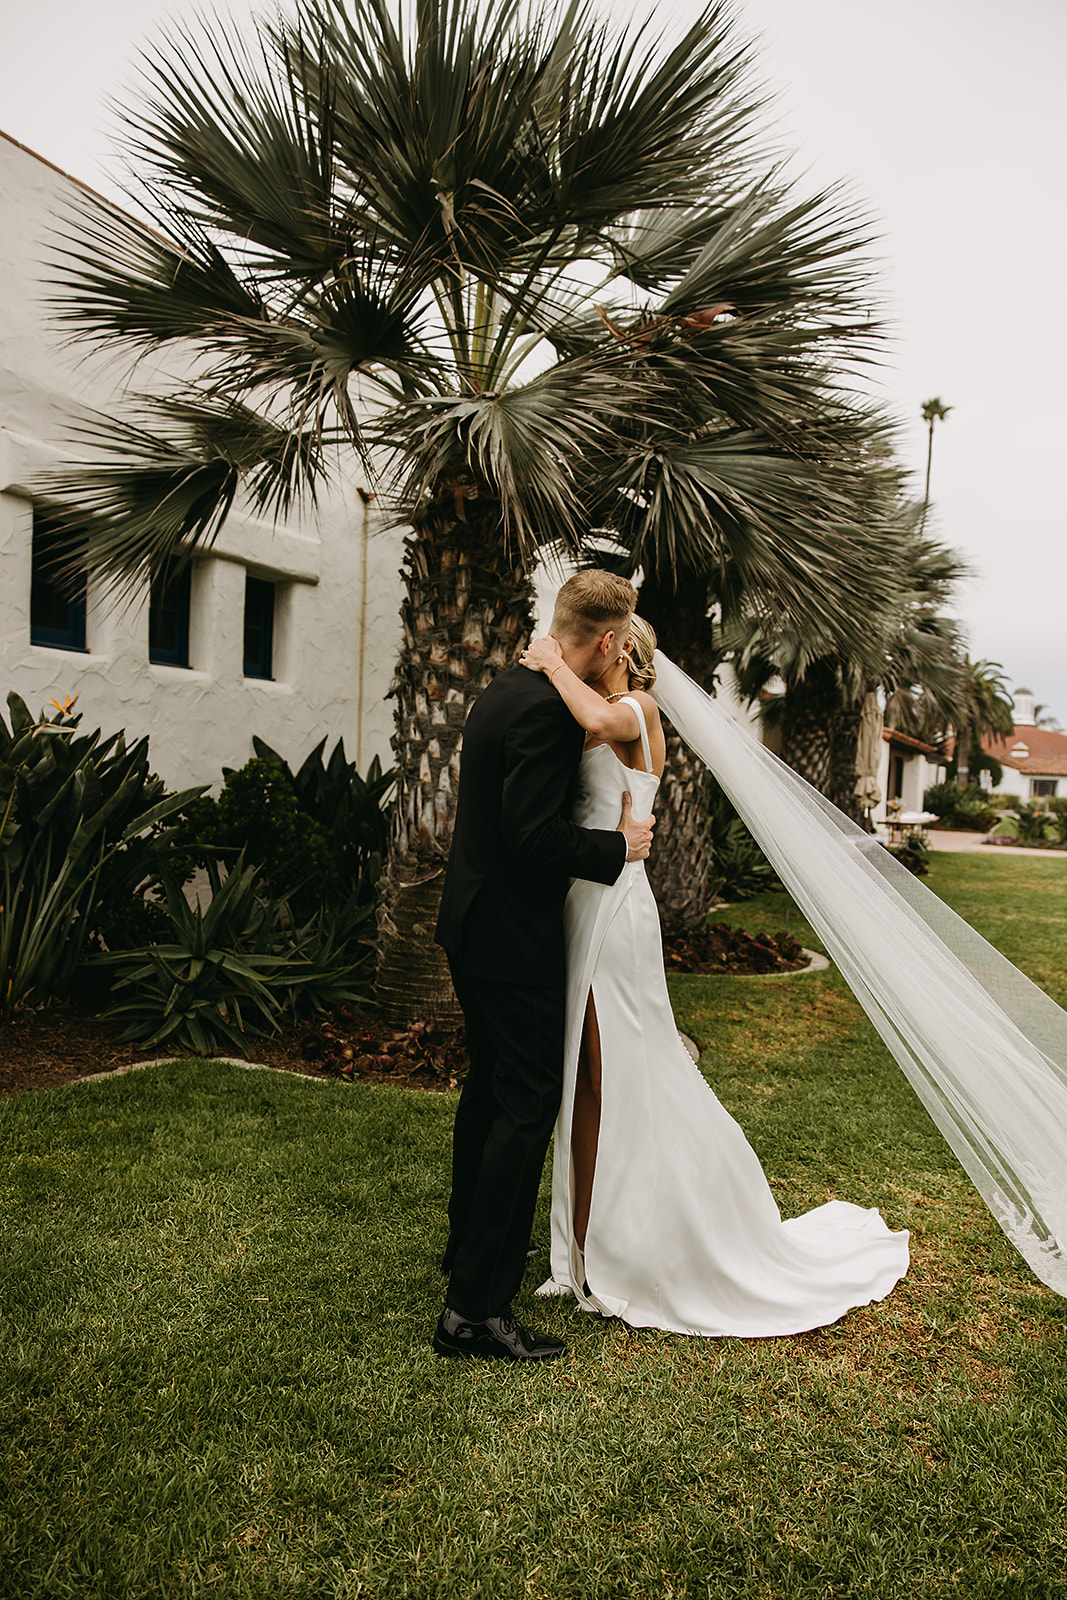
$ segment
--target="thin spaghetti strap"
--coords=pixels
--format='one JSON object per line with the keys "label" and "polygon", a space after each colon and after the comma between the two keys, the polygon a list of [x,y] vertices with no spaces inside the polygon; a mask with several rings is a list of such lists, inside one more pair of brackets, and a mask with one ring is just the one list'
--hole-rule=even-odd
{"label": "thin spaghetti strap", "polygon": [[622,697],[621,702],[632,706],[637,713],[638,717],[643,758],[645,763],[645,771],[651,773],[653,769],[650,747],[644,713],[640,703],[631,696],[627,695]]}

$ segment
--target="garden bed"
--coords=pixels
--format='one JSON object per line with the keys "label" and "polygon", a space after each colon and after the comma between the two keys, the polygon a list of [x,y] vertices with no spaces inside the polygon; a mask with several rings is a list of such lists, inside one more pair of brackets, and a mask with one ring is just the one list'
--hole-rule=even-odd
{"label": "garden bed", "polygon": [[1067,848],[1067,843],[1053,840],[1020,840],[1018,836],[1013,834],[1003,835],[986,835],[981,842],[985,845],[1000,846],[1063,853]]}
{"label": "garden bed", "polygon": [[[0,1097],[38,1088],[52,1087],[102,1073],[116,1071],[168,1052],[155,1046],[121,1041],[121,1027],[72,1004],[56,1003],[42,1008],[19,1007],[10,1023],[0,1023]],[[249,1058],[268,1066],[315,1076],[325,1075],[302,1055],[299,1036],[294,1032],[249,1041]],[[219,1055],[229,1053],[226,1046],[220,1045]]]}
{"label": "garden bed", "polygon": [[[269,1036],[248,1038],[247,1059],[269,1067],[307,1075],[439,1090],[458,1086],[466,1063],[461,1029],[446,1029],[422,1022],[400,1031],[373,1014],[340,1004],[324,1020]],[[73,1003],[58,1003],[38,1008],[20,1007],[9,1024],[0,1024],[0,1097],[51,1086],[125,1068],[169,1052],[163,1047],[121,1040],[121,1027]],[[808,970],[810,957],[788,933],[755,934],[720,923],[710,928],[702,939],[678,938],[663,942],[666,971],[699,975],[788,973]],[[232,1048],[220,1043],[218,1055],[229,1055]]]}
{"label": "garden bed", "polygon": [[743,928],[734,928],[724,923],[716,923],[699,936],[683,935],[664,940],[664,959],[667,972],[703,975],[732,974],[767,974],[803,971],[809,967],[810,956],[793,936],[785,932],[751,934]]}

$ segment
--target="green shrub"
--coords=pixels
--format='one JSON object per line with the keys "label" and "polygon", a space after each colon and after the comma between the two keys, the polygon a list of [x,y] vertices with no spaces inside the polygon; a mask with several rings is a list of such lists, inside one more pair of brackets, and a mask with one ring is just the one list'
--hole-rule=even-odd
{"label": "green shrub", "polygon": [[254,756],[240,770],[224,769],[224,788],[218,799],[202,798],[189,808],[178,830],[176,843],[183,856],[187,851],[187,870],[215,859],[233,862],[240,856],[255,866],[274,898],[292,899],[302,912],[337,896],[337,877],[326,831],[301,808],[291,776],[284,764]]}
{"label": "green shrub", "polygon": [[79,736],[80,715],[71,714],[69,703],[51,718],[34,719],[23,700],[15,693],[9,694],[10,731],[0,716],[0,1016],[8,1017],[22,999],[41,1001],[68,994],[85,951],[112,931],[125,915],[149,923],[143,895],[168,850],[172,834],[160,826],[204,791],[199,788],[168,796],[162,781],[149,772],[147,737],[127,748],[122,731],[102,740],[100,730]]}
{"label": "green shrub", "polygon": [[782,888],[775,871],[719,786],[713,782],[708,822],[713,855],[710,885],[711,896],[730,902],[747,899],[764,892]]}
{"label": "green shrub", "polygon": [[[323,739],[291,777],[301,808],[325,830],[329,840],[341,893],[371,896],[380,877],[389,837],[390,818],[388,806],[396,776],[392,769],[383,772],[379,758],[373,757],[364,779],[345,755],[343,739],[339,739],[327,763],[322,760],[327,740]],[[284,760],[258,737],[252,737],[256,756],[274,762],[290,771]]]}
{"label": "green shrub", "polygon": [[294,774],[281,756],[258,738],[253,739],[255,754],[241,769],[223,769],[224,787],[218,799],[201,799],[187,809],[177,839],[186,872],[214,857],[232,861],[239,855],[257,868],[273,896],[290,901],[296,917],[308,918],[321,906],[341,907],[353,898],[370,902],[380,874],[390,825],[384,805],[393,783],[393,772],[384,773],[375,757],[364,780],[345,756],[341,739],[327,763],[323,764],[324,739]]}
{"label": "green shrub", "polygon": [[926,810],[937,815],[946,827],[987,832],[997,820],[997,812],[990,802],[990,796],[976,784],[961,785],[952,779],[925,790],[923,803]]}
{"label": "green shrub", "polygon": [[[243,1050],[247,1037],[268,1033],[357,997],[367,1004],[374,930],[375,893],[389,826],[383,804],[394,779],[375,758],[364,781],[346,758],[341,740],[324,764],[325,739],[294,774],[276,751],[255,738],[255,754],[241,769],[224,769],[224,788],[218,799],[197,798],[184,809],[173,855],[175,873],[164,878],[164,904],[155,910],[161,925],[100,963],[114,979],[115,1003],[106,1014],[126,1024],[126,1038],[204,1053],[223,1042]],[[207,871],[212,898],[205,912],[187,904],[178,882],[199,864]]]}

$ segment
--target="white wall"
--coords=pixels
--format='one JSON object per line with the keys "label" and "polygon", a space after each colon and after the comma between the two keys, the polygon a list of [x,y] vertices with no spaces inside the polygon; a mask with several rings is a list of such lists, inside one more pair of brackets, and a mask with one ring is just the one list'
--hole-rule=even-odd
{"label": "white wall", "polygon": [[874,822],[882,822],[886,819],[891,757],[896,753],[904,756],[900,811],[923,811],[925,791],[944,778],[944,766],[932,761],[921,753],[902,746],[892,746],[889,741],[883,740],[878,779],[882,798],[871,814]]}
{"label": "white wall", "polygon": [[[59,349],[42,302],[46,241],[65,202],[86,192],[28,152],[0,137],[0,699],[15,688],[36,712],[53,697],[78,694],[84,727],[151,736],[152,767],[172,786],[218,781],[221,765],[238,766],[249,756],[254,732],[296,763],[322,738],[344,736],[347,753],[363,770],[375,753],[388,765],[392,715],[387,693],[399,642],[401,535],[355,492],[360,478],[351,474],[308,516],[277,527],[251,516],[232,515],[210,554],[194,565],[189,669],[149,664],[146,596],[120,604],[98,584],[90,583],[86,653],[31,646],[29,636],[32,487],[35,474],[70,454],[63,437],[73,405],[115,410],[126,370]],[[275,681],[247,679],[241,674],[245,569],[276,582]],[[133,389],[146,387],[143,372],[131,377]]]}
{"label": "white wall", "polygon": [[1002,768],[1002,775],[1000,783],[996,787],[996,793],[1009,794],[1024,799],[1028,799],[1030,795],[1030,778],[1018,770],[1005,764]]}

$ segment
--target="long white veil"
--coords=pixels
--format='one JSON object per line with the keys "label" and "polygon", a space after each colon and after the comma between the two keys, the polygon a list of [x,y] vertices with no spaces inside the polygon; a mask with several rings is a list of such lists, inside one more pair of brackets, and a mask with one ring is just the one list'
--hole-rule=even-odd
{"label": "long white veil", "polygon": [[680,734],[709,767],[811,924],[1010,1241],[1045,1284],[1067,1297],[1067,1014],[867,834],[749,734],[660,651],[653,695]]}

